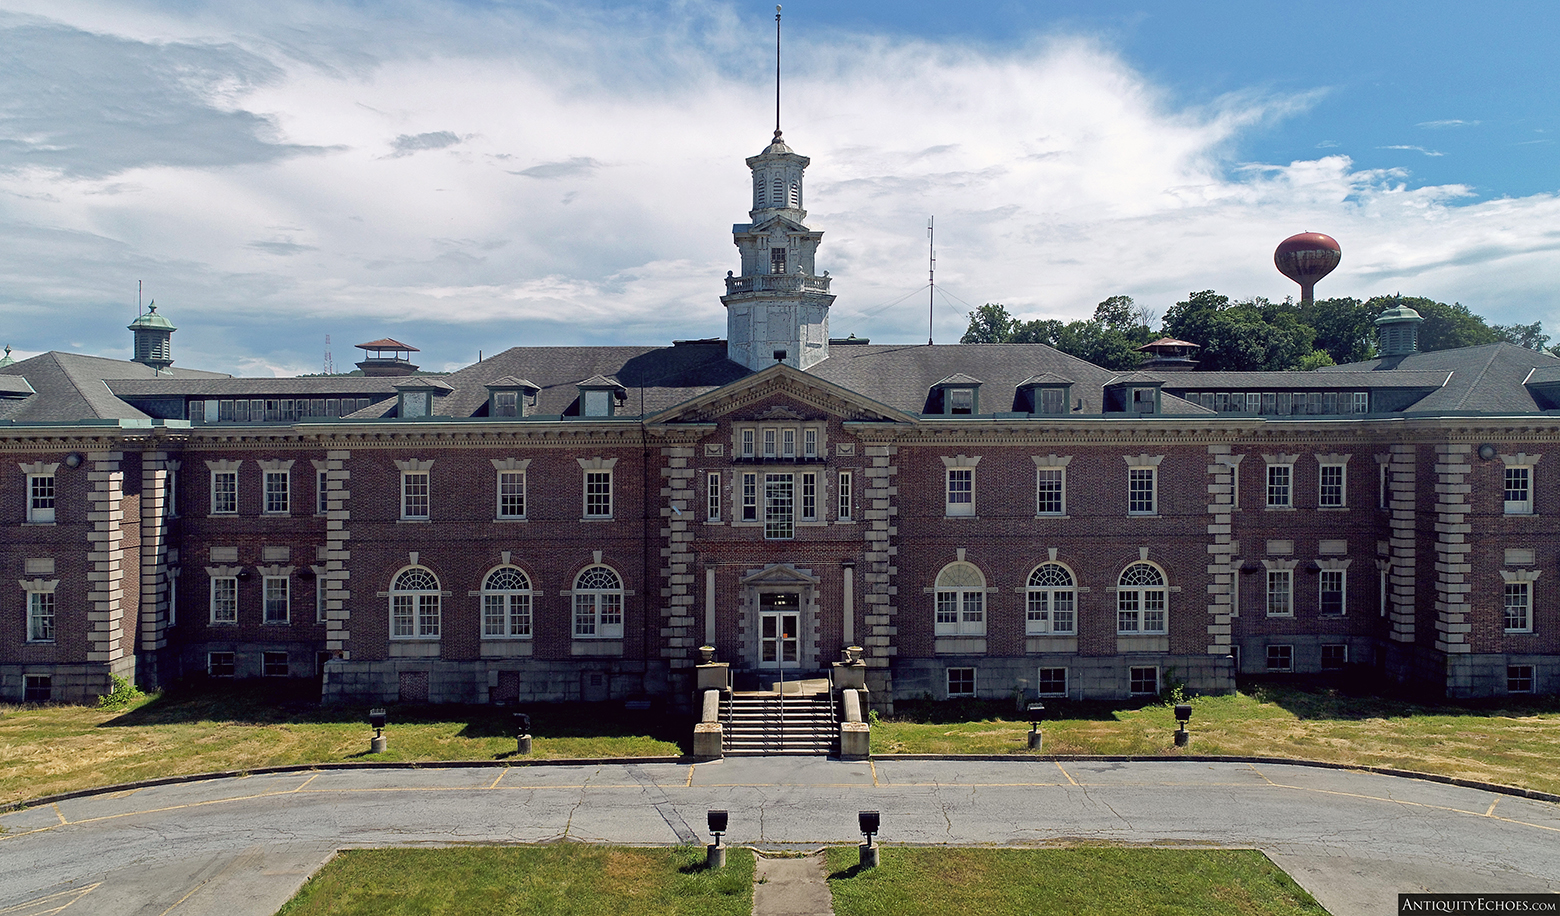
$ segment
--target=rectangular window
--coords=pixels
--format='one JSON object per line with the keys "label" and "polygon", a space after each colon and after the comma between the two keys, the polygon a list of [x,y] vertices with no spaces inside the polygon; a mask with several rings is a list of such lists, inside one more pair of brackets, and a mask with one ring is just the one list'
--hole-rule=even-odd
{"label": "rectangular window", "polygon": [[527,594],[484,594],[483,599],[483,636],[491,638],[514,637],[526,638],[532,636],[531,596]]}
{"label": "rectangular window", "polygon": [[1531,628],[1530,604],[1530,582],[1507,582],[1504,587],[1504,631],[1509,632],[1529,632]]}
{"label": "rectangular window", "polygon": [[237,471],[213,471],[211,479],[211,514],[233,514],[237,512]]}
{"label": "rectangular window", "polygon": [[807,458],[814,458],[818,456],[818,431],[815,429],[807,429],[803,431],[803,456]]}
{"label": "rectangular window", "polygon": [[840,471],[838,475],[838,495],[837,518],[842,521],[849,520],[853,517],[853,473],[849,471]]}
{"label": "rectangular window", "polygon": [[1026,635],[1070,634],[1074,632],[1075,622],[1074,590],[1069,589],[1032,589],[1028,591],[1026,617]]}
{"label": "rectangular window", "polygon": [[741,455],[744,457],[755,457],[755,430],[751,429],[743,429],[740,434],[741,438]]}
{"label": "rectangular window", "polygon": [[55,641],[55,596],[53,592],[33,591],[28,593],[28,620],[27,641],[37,643],[51,643]]}
{"label": "rectangular window", "polygon": [[758,494],[757,473],[743,473],[742,478],[742,521],[756,521],[758,516]]}
{"label": "rectangular window", "polygon": [[801,519],[805,521],[816,521],[818,517],[817,504],[817,473],[803,473],[801,483]]}
{"label": "rectangular window", "polygon": [[947,390],[948,404],[948,413],[954,415],[969,415],[973,413],[974,407],[974,390],[969,388],[953,388]]}
{"label": "rectangular window", "polygon": [[1328,415],[1335,415],[1339,412],[1338,408],[1339,404],[1339,396],[1337,392],[1324,392],[1322,396],[1323,405],[1322,412]]}
{"label": "rectangular window", "polygon": [[973,468],[947,468],[946,473],[946,516],[968,517],[975,515],[973,499]]}
{"label": "rectangular window", "polygon": [[1321,649],[1321,669],[1326,670],[1342,670],[1348,662],[1347,644],[1322,644]]}
{"label": "rectangular window", "polygon": [[1504,513],[1509,514],[1531,514],[1533,510],[1531,495],[1531,466],[1507,466],[1504,472]]}
{"label": "rectangular window", "polygon": [[585,518],[610,518],[613,514],[612,485],[612,470],[597,470],[585,472]]}
{"label": "rectangular window", "polygon": [[178,469],[168,469],[166,473],[165,486],[164,513],[167,518],[174,518],[178,516],[177,498],[178,490]]}
{"label": "rectangular window", "polygon": [[777,437],[778,431],[774,429],[766,429],[762,431],[763,433],[763,457],[768,458],[772,458],[777,457]]}
{"label": "rectangular window", "polygon": [[1513,665],[1507,667],[1507,693],[1534,693],[1533,665]]}
{"label": "rectangular window", "polygon": [[1159,690],[1158,667],[1130,667],[1129,672],[1129,690],[1132,695],[1157,695]]}
{"label": "rectangular window", "polygon": [[1291,494],[1293,469],[1291,465],[1267,465],[1267,506],[1278,508],[1287,508],[1292,506],[1292,498]]}
{"label": "rectangular window", "polygon": [[52,676],[46,675],[25,675],[23,702],[30,704],[39,704],[51,702],[52,697]]}
{"label": "rectangular window", "polygon": [[786,274],[787,251],[786,247],[771,247],[771,274]]}
{"label": "rectangular window", "polygon": [[325,578],[321,577],[315,580],[315,622],[321,624],[327,621],[327,586]]}
{"label": "rectangular window", "polygon": [[518,413],[518,392],[512,391],[494,391],[493,396],[493,416],[498,417],[516,417]]}
{"label": "rectangular window", "polygon": [[215,624],[235,624],[237,620],[237,578],[230,576],[218,576],[210,579],[210,623]]}
{"label": "rectangular window", "polygon": [[782,457],[789,458],[795,457],[796,453],[796,429],[786,429],[782,431]]}
{"label": "rectangular window", "polygon": [[946,668],[947,682],[947,693],[950,698],[961,697],[974,697],[976,693],[976,669],[972,667]]}
{"label": "rectangular window", "polygon": [[290,476],[288,471],[264,471],[264,513],[269,514],[287,514],[290,510],[289,490]]}
{"label": "rectangular window", "polygon": [[208,652],[208,675],[212,677],[234,677],[236,672],[235,657],[234,652]]}
{"label": "rectangular window", "polygon": [[28,476],[28,491],[29,495],[27,521],[35,523],[51,523],[55,521],[55,475],[34,474]]}
{"label": "rectangular window", "polygon": [[323,515],[329,511],[329,502],[328,471],[321,470],[316,473],[316,514]]}
{"label": "rectangular window", "polygon": [[1039,668],[1036,686],[1036,693],[1041,696],[1067,696],[1067,667],[1057,668]]}
{"label": "rectangular window", "polygon": [[766,539],[789,539],[794,537],[794,487],[793,476],[789,474],[766,474],[765,479],[765,507],[764,518]]}
{"label": "rectangular window", "polygon": [[1346,502],[1345,479],[1345,465],[1321,465],[1320,472],[1319,506],[1337,508],[1345,506]]}
{"label": "rectangular window", "polygon": [[1061,515],[1065,513],[1064,483],[1065,468],[1037,468],[1036,515]]}
{"label": "rectangular window", "polygon": [[1322,569],[1319,575],[1319,610],[1322,615],[1345,615],[1346,599],[1346,588],[1345,569]]}
{"label": "rectangular window", "polygon": [[606,417],[611,415],[612,392],[605,390],[585,390],[582,396],[584,415],[588,417]]}
{"label": "rectangular window", "polygon": [[285,651],[279,652],[262,652],[262,674],[266,677],[287,677],[289,673],[288,655]]}
{"label": "rectangular window", "polygon": [[1066,393],[1064,389],[1056,388],[1048,388],[1039,390],[1040,400],[1040,413],[1047,415],[1057,415],[1067,413]]}
{"label": "rectangular window", "polygon": [[1157,510],[1157,468],[1153,467],[1129,468],[1129,488],[1128,511],[1130,515],[1154,515]]}
{"label": "rectangular window", "polygon": [[1352,395],[1352,412],[1358,414],[1368,413],[1369,405],[1369,397],[1368,392],[1354,392]]}
{"label": "rectangular window", "polygon": [[526,471],[499,471],[497,483],[497,514],[500,519],[517,519],[526,517]]}
{"label": "rectangular window", "polygon": [[706,521],[717,522],[721,520],[721,477],[719,473],[709,473],[707,477],[706,498]]}
{"label": "rectangular window", "polygon": [[934,630],[936,635],[984,635],[986,631],[984,612],[984,592],[978,589],[950,590],[936,592],[936,613]]}
{"label": "rectangular window", "polygon": [[1268,645],[1267,650],[1266,666],[1268,671],[1281,672],[1291,672],[1293,668],[1293,645]]}
{"label": "rectangular window", "polygon": [[1231,509],[1238,509],[1240,505],[1240,466],[1237,464],[1230,466],[1231,498]]}
{"label": "rectangular window", "polygon": [[1378,508],[1387,510],[1389,501],[1388,495],[1389,493],[1389,477],[1388,464],[1383,463],[1378,465],[1379,470],[1378,489]]}
{"label": "rectangular window", "polygon": [[1292,593],[1292,570],[1282,569],[1269,569],[1267,575],[1267,616],[1293,616]]}
{"label": "rectangular window", "polygon": [[430,473],[426,471],[407,471],[402,473],[402,489],[401,518],[406,519],[428,519],[430,508]]}
{"label": "rectangular window", "polygon": [[288,624],[290,615],[290,578],[268,576],[263,578],[263,601],[264,607],[263,620],[264,624]]}

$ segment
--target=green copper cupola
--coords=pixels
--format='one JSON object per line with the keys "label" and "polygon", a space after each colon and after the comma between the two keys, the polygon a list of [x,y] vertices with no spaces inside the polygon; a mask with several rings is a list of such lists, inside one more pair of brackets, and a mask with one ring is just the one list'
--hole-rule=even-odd
{"label": "green copper cupola", "polygon": [[159,371],[169,368],[174,361],[171,355],[171,334],[177,329],[167,319],[156,313],[156,304],[152,302],[146,314],[140,316],[127,327],[134,334],[134,350],[133,361],[147,365]]}

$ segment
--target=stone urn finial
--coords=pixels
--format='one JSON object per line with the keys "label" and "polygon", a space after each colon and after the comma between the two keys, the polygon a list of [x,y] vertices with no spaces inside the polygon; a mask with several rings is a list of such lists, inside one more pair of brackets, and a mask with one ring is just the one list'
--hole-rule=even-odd
{"label": "stone urn finial", "polygon": [[862,663],[863,659],[864,651],[863,647],[854,645],[845,647],[843,651],[845,663],[853,665]]}
{"label": "stone urn finial", "polygon": [[715,655],[716,649],[713,645],[701,645],[698,650],[702,664],[707,664],[713,663]]}

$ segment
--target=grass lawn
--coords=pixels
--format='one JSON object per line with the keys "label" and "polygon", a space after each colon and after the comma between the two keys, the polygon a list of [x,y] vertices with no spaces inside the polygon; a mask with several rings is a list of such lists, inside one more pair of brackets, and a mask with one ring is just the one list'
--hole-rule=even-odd
{"label": "grass lawn", "polygon": [[539,705],[525,708],[532,716],[533,754],[517,759],[511,710],[491,707],[389,707],[388,751],[370,755],[366,707],[321,707],[293,687],[242,686],[155,696],[118,712],[76,706],[0,707],[0,805],[61,792],[164,776],[281,765],[347,761],[492,760],[497,762],[543,758],[679,755],[692,732],[681,717],[625,712],[621,703]]}
{"label": "grass lawn", "polygon": [[[1338,691],[1260,685],[1233,696],[1193,698],[1190,746],[1182,752],[1173,746],[1174,716],[1171,708],[1157,703],[1126,709],[1101,704],[1046,700],[1048,716],[1044,726],[1043,754],[1225,754],[1309,758],[1355,765],[1378,765],[1514,785],[1560,794],[1560,773],[1551,764],[1560,753],[1560,705],[1553,699],[1473,705],[1421,703],[1397,699],[1348,696]],[[872,750],[875,755],[902,753],[1027,753],[1027,721],[1013,711],[1012,702],[933,703],[896,703],[897,716],[872,729]]]}
{"label": "grass lawn", "polygon": [[704,850],[694,847],[648,849],[561,844],[548,846],[354,850],[342,852],[310,879],[277,916],[356,916],[507,916],[511,914],[546,914],[552,916],[746,916],[751,912],[754,856],[748,849],[730,848],[726,867],[716,872],[703,869]]}
{"label": "grass lawn", "polygon": [[949,913],[979,913],[983,916],[1028,916],[1045,913],[1065,913],[1071,916],[1120,916],[1124,914],[1155,914],[1161,916],[1325,916],[1326,911],[1261,853],[1253,850],[1210,850],[1094,847],[1037,850],[886,847],[881,852],[881,868],[858,871],[855,847],[828,849],[829,882],[837,916],[944,916]]}

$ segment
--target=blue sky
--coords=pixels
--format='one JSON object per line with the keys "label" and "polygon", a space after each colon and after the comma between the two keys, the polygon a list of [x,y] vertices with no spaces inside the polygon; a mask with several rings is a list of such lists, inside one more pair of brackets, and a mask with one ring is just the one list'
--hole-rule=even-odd
{"label": "blue sky", "polygon": [[[714,2],[563,4],[393,0],[372,4],[286,0],[272,4],[0,1],[0,303],[5,339],[23,355],[53,348],[126,356],[138,279],[175,324],[178,365],[259,374],[318,371],[327,333],[339,368],[356,358],[350,344],[388,335],[420,346],[426,368],[450,368],[511,345],[657,342],[724,333],[720,278],[737,263],[729,225],[746,220],[746,157],[761,149],[771,128],[773,4]],[[1100,299],[1124,292],[1158,314],[1193,289],[1281,298],[1295,289],[1272,269],[1271,248],[1294,231],[1328,231],[1343,244],[1344,264],[1317,288],[1321,295],[1415,294],[1464,303],[1498,323],[1543,321],[1560,334],[1560,158],[1555,147],[1560,79],[1546,43],[1560,32],[1560,5],[1419,3],[795,2],[786,3],[786,140],[809,157],[809,222],[826,232],[818,262],[835,277],[832,332],[895,342],[925,339],[925,218],[938,217],[939,341],[957,339],[967,306],[998,300],[1023,317],[1086,318]]]}

